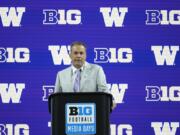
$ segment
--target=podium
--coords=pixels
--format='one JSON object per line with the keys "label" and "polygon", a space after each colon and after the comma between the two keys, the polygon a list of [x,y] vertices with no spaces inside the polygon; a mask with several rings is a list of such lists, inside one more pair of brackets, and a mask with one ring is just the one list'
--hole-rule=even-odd
{"label": "podium", "polygon": [[51,127],[51,131],[52,135],[110,135],[110,128],[109,115],[112,110],[111,111],[112,103],[112,96],[113,95],[102,92],[81,92],[77,93],[55,93],[49,96],[48,100],[49,106],[49,111],[51,114],[51,120],[52,124]]}

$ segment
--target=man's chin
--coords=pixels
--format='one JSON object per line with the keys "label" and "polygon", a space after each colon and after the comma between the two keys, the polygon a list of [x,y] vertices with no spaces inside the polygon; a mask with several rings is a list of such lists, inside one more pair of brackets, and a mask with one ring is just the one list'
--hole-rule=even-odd
{"label": "man's chin", "polygon": [[83,65],[83,63],[81,61],[80,63],[76,63],[73,65],[77,68],[81,68]]}

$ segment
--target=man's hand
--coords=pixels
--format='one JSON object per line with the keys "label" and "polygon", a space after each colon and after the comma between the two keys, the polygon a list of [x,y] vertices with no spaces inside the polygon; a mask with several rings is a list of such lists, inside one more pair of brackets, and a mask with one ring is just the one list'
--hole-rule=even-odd
{"label": "man's hand", "polygon": [[114,110],[116,108],[117,104],[116,105],[115,100],[113,100],[112,106],[112,110]]}

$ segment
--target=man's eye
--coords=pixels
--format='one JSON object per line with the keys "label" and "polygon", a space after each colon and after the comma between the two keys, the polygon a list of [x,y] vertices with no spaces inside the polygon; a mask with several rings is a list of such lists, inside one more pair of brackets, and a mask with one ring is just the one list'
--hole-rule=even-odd
{"label": "man's eye", "polygon": [[79,54],[82,55],[85,53],[81,52],[74,52],[75,55]]}

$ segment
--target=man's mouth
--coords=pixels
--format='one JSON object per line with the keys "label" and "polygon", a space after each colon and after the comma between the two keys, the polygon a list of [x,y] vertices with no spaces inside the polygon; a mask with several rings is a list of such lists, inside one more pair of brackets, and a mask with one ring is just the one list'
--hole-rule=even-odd
{"label": "man's mouth", "polygon": [[83,60],[76,60],[74,61],[78,61],[78,62]]}

